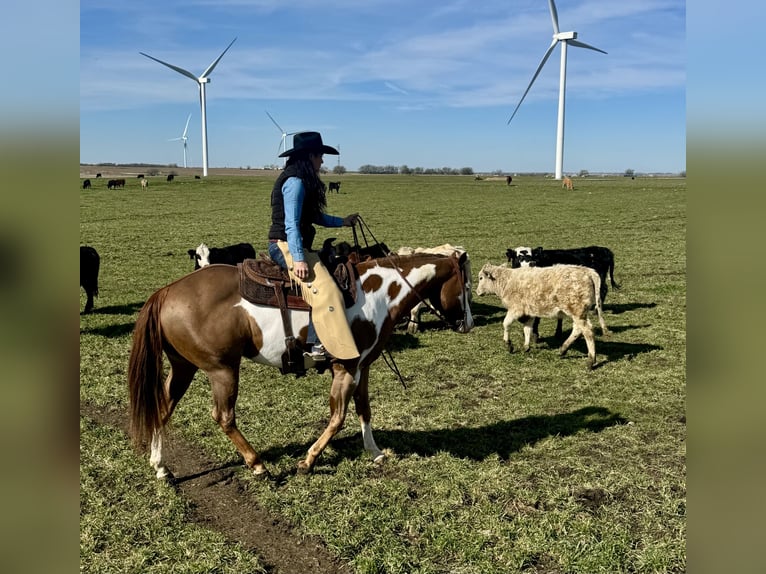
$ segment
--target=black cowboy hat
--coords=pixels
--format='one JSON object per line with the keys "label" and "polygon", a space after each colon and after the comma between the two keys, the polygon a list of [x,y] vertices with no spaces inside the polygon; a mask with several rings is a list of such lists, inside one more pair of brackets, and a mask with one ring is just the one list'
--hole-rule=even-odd
{"label": "black cowboy hat", "polygon": [[334,148],[323,144],[322,138],[320,132],[300,132],[293,135],[293,148],[283,152],[277,157],[285,157],[303,151],[307,151],[320,152],[324,154],[339,155],[339,151]]}

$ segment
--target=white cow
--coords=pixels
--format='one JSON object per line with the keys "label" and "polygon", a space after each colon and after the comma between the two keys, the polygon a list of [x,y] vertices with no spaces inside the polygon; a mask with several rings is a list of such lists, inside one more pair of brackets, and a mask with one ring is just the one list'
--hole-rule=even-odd
{"label": "white cow", "polygon": [[536,317],[557,317],[564,315],[571,317],[573,324],[572,332],[562,345],[559,352],[563,356],[572,343],[582,334],[585,339],[588,351],[587,367],[594,368],[596,356],[593,329],[587,313],[595,305],[603,334],[610,334],[603,318],[601,300],[599,294],[601,283],[598,273],[589,268],[576,265],[557,265],[550,267],[527,267],[513,268],[489,264],[483,266],[478,276],[477,295],[496,294],[508,311],[503,322],[503,339],[511,353],[513,348],[509,335],[510,327],[516,319],[522,320],[524,327],[524,350],[529,352],[533,329],[533,322]]}

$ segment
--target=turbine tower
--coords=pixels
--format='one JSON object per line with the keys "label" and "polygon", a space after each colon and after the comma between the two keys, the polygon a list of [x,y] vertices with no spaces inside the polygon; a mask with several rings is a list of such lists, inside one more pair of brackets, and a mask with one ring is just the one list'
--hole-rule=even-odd
{"label": "turbine tower", "polygon": [[[278,155],[286,150],[286,136],[293,135],[298,132],[286,133],[271,115],[268,111],[264,111],[281,133],[281,139],[280,143],[278,147]],[[283,158],[283,168],[286,163],[287,158]]]}
{"label": "turbine tower", "polygon": [[188,114],[187,120],[185,128],[181,137],[169,139],[168,141],[183,141],[184,168],[188,167],[187,166],[187,132],[191,114]]}
{"label": "turbine tower", "polygon": [[556,156],[555,179],[561,180],[563,171],[563,155],[564,131],[566,78],[567,50],[569,45],[588,49],[607,54],[606,52],[577,40],[577,32],[560,32],[559,28],[557,11],[554,0],[548,0],[553,27],[553,40],[543,57],[534,75],[507,123],[509,124],[515,115],[541,70],[557,44],[561,44],[560,82],[559,93]]}
{"label": "turbine tower", "polygon": [[201,114],[202,136],[202,146],[203,176],[208,176],[208,147],[207,132],[206,109],[206,93],[205,88],[206,84],[210,82],[209,76],[221,59],[237,38],[235,37],[227,47],[214,62],[210,64],[204,72],[198,77],[186,70],[153,57],[143,52],[138,52],[142,55],[168,67],[196,82],[199,87]]}

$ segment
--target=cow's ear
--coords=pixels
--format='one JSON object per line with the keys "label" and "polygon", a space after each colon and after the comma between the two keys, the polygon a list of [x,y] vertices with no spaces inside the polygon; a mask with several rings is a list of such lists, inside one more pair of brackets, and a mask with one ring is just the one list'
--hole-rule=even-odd
{"label": "cow's ear", "polygon": [[531,253],[535,256],[539,256],[542,253],[543,249],[540,245],[539,247],[534,248]]}
{"label": "cow's ear", "polygon": [[508,250],[507,248],[506,254],[508,261],[512,261],[513,258],[517,257],[515,250],[509,248]]}
{"label": "cow's ear", "polygon": [[196,250],[192,249],[189,249],[187,252],[190,258],[190,259],[194,259],[196,254]]}

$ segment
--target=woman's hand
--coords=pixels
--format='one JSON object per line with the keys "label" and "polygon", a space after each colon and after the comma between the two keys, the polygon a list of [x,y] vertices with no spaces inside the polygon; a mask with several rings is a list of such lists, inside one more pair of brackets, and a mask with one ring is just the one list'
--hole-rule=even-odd
{"label": "woman's hand", "polygon": [[351,227],[355,225],[358,221],[360,217],[359,213],[354,213],[347,216],[343,219],[343,226]]}
{"label": "woman's hand", "polygon": [[309,275],[309,268],[307,262],[303,261],[294,262],[293,268],[293,272],[300,280],[306,279]]}

